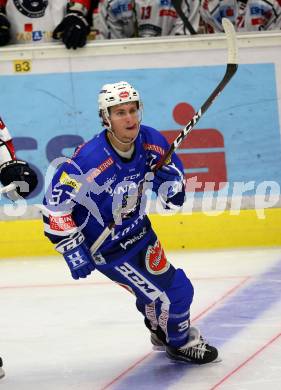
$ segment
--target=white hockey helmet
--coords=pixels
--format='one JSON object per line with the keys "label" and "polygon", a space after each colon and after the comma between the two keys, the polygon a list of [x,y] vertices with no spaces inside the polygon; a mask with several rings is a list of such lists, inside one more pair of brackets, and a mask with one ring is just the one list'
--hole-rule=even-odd
{"label": "white hockey helmet", "polygon": [[110,84],[105,84],[99,94],[98,100],[99,114],[102,119],[102,122],[105,127],[109,129],[111,126],[109,116],[110,114],[108,108],[116,105],[124,103],[137,102],[138,109],[142,110],[142,103],[138,91],[133,88],[129,83],[124,81],[121,81],[116,83]]}

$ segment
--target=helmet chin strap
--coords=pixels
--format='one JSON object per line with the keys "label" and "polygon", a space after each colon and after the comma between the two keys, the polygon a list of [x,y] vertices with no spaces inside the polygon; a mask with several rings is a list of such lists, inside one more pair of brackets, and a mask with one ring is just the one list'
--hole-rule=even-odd
{"label": "helmet chin strap", "polygon": [[138,137],[140,125],[139,126],[138,131],[136,135],[131,141],[125,142],[121,141],[115,134],[112,130],[111,127],[107,129],[116,141],[118,141],[120,144],[125,145],[129,145],[133,144],[137,137]]}

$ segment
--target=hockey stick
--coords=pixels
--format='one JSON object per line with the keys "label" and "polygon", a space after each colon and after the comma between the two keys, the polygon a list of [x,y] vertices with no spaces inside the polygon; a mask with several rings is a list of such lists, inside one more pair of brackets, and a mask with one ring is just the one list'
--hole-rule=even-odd
{"label": "hockey stick", "polygon": [[196,35],[197,33],[182,10],[181,5],[182,1],[180,0],[172,0],[172,4],[174,7],[178,15],[181,19],[183,21],[185,28],[189,31],[191,35]]}
{"label": "hockey stick", "polygon": [[[237,70],[238,66],[237,56],[238,52],[237,48],[235,31],[231,22],[224,17],[222,21],[227,40],[228,50],[228,56],[227,67],[223,78],[218,85],[193,117],[181,131],[168,150],[154,168],[153,172],[159,169],[165,164],[170,162],[172,153],[176,150],[198,122],[201,117],[213,103],[234,75]],[[104,230],[93,244],[90,249],[92,256],[97,251],[106,239],[109,236],[116,225],[116,222],[111,222]],[[120,206],[120,210],[116,210],[115,215],[121,217],[122,208]],[[131,197],[132,202],[135,202],[135,197]]]}
{"label": "hockey stick", "polygon": [[11,191],[14,191],[16,189],[16,185],[13,183],[10,184],[4,187],[0,188],[0,195],[3,194],[7,193]]}
{"label": "hockey stick", "polygon": [[238,52],[235,33],[234,27],[231,22],[227,18],[223,18],[222,22],[224,30],[226,35],[228,46],[228,58],[227,67],[223,78],[215,89],[196,113],[193,117],[182,130],[174,141],[171,145],[168,151],[156,165],[155,169],[158,169],[166,163],[170,161],[170,158],[173,152],[179,147],[182,142],[194,127],[197,123],[201,117],[208,109],[223,90],[228,83],[237,71],[238,67],[238,60],[237,62]]}

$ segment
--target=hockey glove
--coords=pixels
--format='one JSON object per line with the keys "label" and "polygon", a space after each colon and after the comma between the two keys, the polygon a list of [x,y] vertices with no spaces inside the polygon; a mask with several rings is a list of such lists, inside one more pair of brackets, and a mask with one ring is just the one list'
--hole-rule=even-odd
{"label": "hockey glove", "polygon": [[87,36],[90,32],[90,28],[88,23],[82,12],[76,11],[72,11],[66,15],[59,25],[57,26],[53,32],[53,39],[61,39],[67,48],[68,49],[74,49],[85,46],[87,40]]}
{"label": "hockey glove", "polygon": [[73,235],[61,241],[57,244],[55,248],[58,252],[62,254],[71,272],[73,279],[86,278],[95,268],[95,266],[91,255],[89,249],[84,242],[85,238],[81,232],[78,232]]}
{"label": "hockey glove", "polygon": [[183,177],[182,172],[178,169],[174,163],[167,164],[169,165],[164,165],[159,169],[155,173],[153,184],[153,190],[159,195],[165,196],[167,198],[171,198],[175,195],[182,190],[183,184]]}
{"label": "hockey glove", "polygon": [[4,46],[8,44],[10,40],[10,23],[7,18],[5,14],[0,10],[0,46]]}
{"label": "hockey glove", "polygon": [[14,182],[17,186],[16,191],[20,196],[24,198],[28,196],[36,187],[38,183],[37,176],[33,169],[29,166],[27,162],[19,160],[12,160],[5,163],[0,166],[0,180],[4,187]]}
{"label": "hockey glove", "polygon": [[[166,209],[177,209],[183,205],[185,198],[185,185],[183,175],[181,171],[177,167],[174,163],[171,163],[163,166],[154,173],[153,184],[152,190],[158,195],[163,205]],[[153,174],[150,171],[148,174],[149,175]]]}

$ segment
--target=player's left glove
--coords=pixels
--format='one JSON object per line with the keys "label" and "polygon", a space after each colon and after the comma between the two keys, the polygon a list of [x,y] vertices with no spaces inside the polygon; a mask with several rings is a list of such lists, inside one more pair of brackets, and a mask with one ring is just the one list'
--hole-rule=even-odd
{"label": "player's left glove", "polygon": [[36,187],[38,183],[37,176],[33,169],[29,166],[27,162],[19,160],[12,160],[5,163],[0,166],[0,180],[3,186],[7,186],[14,182],[17,186],[16,191],[20,196],[24,198],[28,196]]}
{"label": "player's left glove", "polygon": [[86,18],[83,13],[77,10],[73,10],[66,14],[66,15],[59,25],[57,26],[53,32],[53,39],[61,39],[67,48],[68,49],[74,49],[85,46],[90,29],[88,22]]}
{"label": "player's left glove", "polygon": [[95,265],[89,249],[84,242],[85,238],[82,232],[78,232],[73,235],[61,241],[57,244],[55,248],[58,252],[62,254],[71,272],[73,279],[86,278],[95,269]]}

